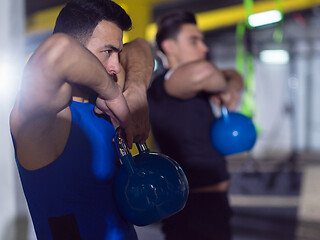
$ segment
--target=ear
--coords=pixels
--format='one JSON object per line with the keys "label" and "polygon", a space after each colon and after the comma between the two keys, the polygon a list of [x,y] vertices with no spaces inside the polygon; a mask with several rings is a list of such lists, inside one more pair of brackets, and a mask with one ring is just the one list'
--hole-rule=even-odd
{"label": "ear", "polygon": [[161,45],[161,46],[164,51],[166,55],[169,54],[175,53],[174,52],[176,48],[176,45],[175,40],[171,39],[167,39],[163,41]]}

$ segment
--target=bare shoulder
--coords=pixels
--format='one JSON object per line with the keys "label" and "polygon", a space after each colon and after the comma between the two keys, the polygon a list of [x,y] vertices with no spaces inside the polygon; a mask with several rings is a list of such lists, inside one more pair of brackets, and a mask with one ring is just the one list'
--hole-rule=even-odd
{"label": "bare shoulder", "polygon": [[63,52],[70,44],[69,38],[63,35],[57,34],[45,40],[32,56],[26,65],[21,83],[21,88],[10,116],[10,129],[14,140],[16,153],[20,164],[27,169],[33,170],[43,167],[56,159],[62,151],[64,147],[70,126],[71,117],[68,103],[71,98],[72,86],[65,81],[63,68],[59,65],[59,61],[66,60],[63,56]]}
{"label": "bare shoulder", "polygon": [[34,170],[45,166],[54,161],[63,151],[67,141],[69,134],[71,123],[71,115],[69,107],[67,107],[54,116],[44,115],[39,114],[32,116],[25,116],[24,113],[19,110],[19,106],[15,104],[10,116],[10,128],[14,142],[17,159],[23,167],[29,170]]}

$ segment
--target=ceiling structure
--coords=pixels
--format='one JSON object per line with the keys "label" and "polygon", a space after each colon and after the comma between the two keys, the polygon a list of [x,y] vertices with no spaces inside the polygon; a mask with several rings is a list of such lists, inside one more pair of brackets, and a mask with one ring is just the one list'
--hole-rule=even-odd
{"label": "ceiling structure", "polygon": [[[182,9],[191,11],[196,13],[199,12],[203,12],[209,10],[221,9],[227,7],[237,5],[242,5],[242,0],[166,0],[113,0],[122,5],[124,5],[128,8],[125,8],[136,24],[140,29],[140,33],[136,36],[142,36],[142,33],[149,23],[153,22],[157,17],[170,10],[175,9]],[[54,24],[54,20],[61,8],[68,0],[26,0],[25,4],[27,19],[27,32],[33,32],[42,29],[50,28]]]}
{"label": "ceiling structure", "polygon": [[[162,14],[174,9],[181,9],[191,11],[197,14],[197,19],[200,29],[205,32],[220,30],[237,25],[236,24],[245,20],[246,13],[243,4],[244,0],[114,0],[125,8],[136,24],[135,29],[129,33],[129,40],[139,37],[145,37],[150,41],[156,32],[154,20]],[[33,32],[42,29],[49,29],[54,25],[55,19],[62,6],[68,0],[26,0],[26,13],[28,18],[27,25],[27,32]],[[275,9],[278,3],[283,3],[285,13],[291,13],[297,11],[304,11],[310,9],[315,6],[320,6],[320,0],[254,0],[254,12],[260,12]]]}
{"label": "ceiling structure", "polygon": [[[164,13],[174,9],[180,9],[194,12],[194,13],[206,11],[211,10],[219,9],[236,5],[242,4],[244,0],[222,0],[224,1],[218,0],[180,0],[176,1],[172,0],[173,1],[170,1],[158,4],[155,4],[153,11],[153,16],[155,19],[157,18]],[[256,2],[260,0],[254,0]]]}
{"label": "ceiling structure", "polygon": [[[155,18],[168,9],[177,8],[182,8],[186,10],[191,10],[196,12],[210,9],[214,9],[226,7],[237,4],[241,4],[243,0],[222,0],[224,1],[218,0],[168,0],[164,2],[166,3],[161,3],[155,4],[154,13]],[[67,0],[26,0],[26,14],[29,15],[42,10],[60,5],[61,5],[67,2]],[[130,1],[134,1],[137,3],[141,2],[142,5],[145,0],[127,0]],[[154,0],[155,3],[164,1],[160,1]]]}

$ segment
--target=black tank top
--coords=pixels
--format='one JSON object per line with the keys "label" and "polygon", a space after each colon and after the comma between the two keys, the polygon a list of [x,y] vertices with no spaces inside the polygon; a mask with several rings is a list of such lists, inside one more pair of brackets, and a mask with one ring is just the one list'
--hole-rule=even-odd
{"label": "black tank top", "polygon": [[215,184],[228,179],[229,178],[224,157],[217,153],[212,146],[210,140],[210,131],[211,125],[215,119],[208,99],[208,95],[204,92],[199,93],[196,97],[186,100],[182,100],[168,95],[164,88],[164,78],[167,70],[154,78],[148,92],[148,98],[150,110],[150,120],[152,132],[161,152],[171,157],[181,165],[186,174],[191,188],[207,186]]}

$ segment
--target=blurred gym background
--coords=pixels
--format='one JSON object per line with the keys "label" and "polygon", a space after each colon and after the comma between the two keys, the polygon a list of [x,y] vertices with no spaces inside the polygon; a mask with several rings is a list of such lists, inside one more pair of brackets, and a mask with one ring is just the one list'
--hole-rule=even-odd
{"label": "blurred gym background", "polygon": [[[232,156],[227,159],[232,176],[230,192],[230,198],[234,213],[232,224],[235,240],[320,240],[320,112],[319,108],[320,96],[320,0],[154,0],[115,0],[128,12],[133,21],[133,29],[124,36],[124,43],[140,36],[146,38],[152,45],[156,29],[154,22],[158,16],[173,9],[183,9],[195,12],[200,29],[204,32],[206,41],[211,50],[207,57],[220,68],[236,68],[244,76],[246,88],[238,110],[253,118],[259,133],[257,142],[252,152]],[[34,238],[24,197],[18,177],[10,135],[8,119],[19,84],[24,64],[38,45],[51,34],[58,13],[66,1],[62,0],[1,0],[0,17],[0,133],[0,240],[22,240]],[[150,226],[137,229],[140,239],[163,240],[158,223]],[[155,58],[156,65],[155,72],[162,68],[161,58]],[[151,147],[157,149],[150,136]]]}

